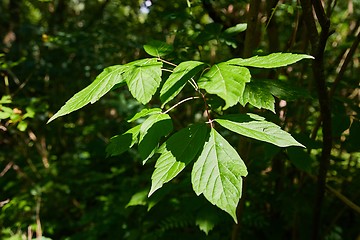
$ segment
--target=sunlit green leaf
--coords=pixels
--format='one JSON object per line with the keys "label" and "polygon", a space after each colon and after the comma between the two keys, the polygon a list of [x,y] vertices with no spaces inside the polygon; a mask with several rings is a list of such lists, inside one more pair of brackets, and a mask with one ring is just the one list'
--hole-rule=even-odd
{"label": "sunlit green leaf", "polygon": [[156,57],[160,57],[165,56],[173,52],[173,46],[164,42],[156,40],[152,40],[154,41],[151,41],[147,44],[143,46],[145,51],[150,55]]}
{"label": "sunlit green leaf", "polygon": [[29,124],[25,121],[20,121],[17,126],[17,129],[20,131],[25,131],[27,129],[28,125]]}
{"label": "sunlit green leaf", "polygon": [[163,186],[163,184],[168,182],[178,175],[185,167],[185,166],[191,162],[202,148],[205,142],[208,131],[206,124],[194,124],[177,132],[168,139],[161,148],[161,155],[157,161],[155,166],[155,170],[152,176],[152,184],[149,196],[153,194],[155,191]]}
{"label": "sunlit green leaf", "polygon": [[215,226],[214,222],[205,218],[199,218],[197,219],[196,220],[196,225],[200,228],[198,229],[202,230],[207,236],[210,230],[211,231]]}
{"label": "sunlit green leaf", "polygon": [[135,114],[132,118],[128,120],[128,122],[132,122],[138,119],[149,115],[158,114],[162,112],[163,111],[159,108],[154,108],[150,109],[143,109],[139,112]]}
{"label": "sunlit green leaf", "polygon": [[213,204],[230,214],[237,223],[236,212],[236,208],[242,193],[242,176],[247,176],[247,169],[244,163],[234,148],[212,127],[210,134],[210,138],[205,144],[201,154],[193,167],[191,179],[194,191],[197,195],[204,194],[205,198],[209,200]]}
{"label": "sunlit green leaf", "polygon": [[147,199],[147,197],[148,189],[144,189],[146,190],[143,190],[134,194],[131,198],[127,205],[125,206],[126,208],[132,206],[137,206],[141,205],[143,206],[147,204],[148,197]]}
{"label": "sunlit green leaf", "polygon": [[140,128],[139,143],[138,149],[141,157],[144,160],[153,154],[159,143],[160,138],[167,135],[171,132],[173,127],[171,119],[168,114],[156,114],[150,116],[142,123]]}
{"label": "sunlit green leaf", "polygon": [[224,109],[225,109],[234,105],[239,101],[244,91],[245,87],[245,83],[250,81],[251,76],[249,71],[247,68],[230,65],[226,63],[220,63],[215,65],[199,79],[198,84],[200,88],[204,89],[211,94],[215,94],[225,100],[225,104]]}
{"label": "sunlit green leaf", "polygon": [[267,68],[276,68],[286,66],[297,62],[303,59],[313,59],[313,57],[309,55],[303,54],[281,53],[274,53],[264,56],[256,56],[249,58],[245,59],[239,58],[235,58],[228,61],[226,62],[229,64],[248,67]]}
{"label": "sunlit green leaf", "polygon": [[90,103],[92,104],[100,99],[104,95],[109,91],[110,91],[113,86],[126,80],[124,78],[124,72],[130,67],[126,65],[115,65],[117,66],[112,66],[104,69],[102,73],[100,73],[92,83],[88,86],[76,94],[66,102],[64,106],[60,107],[62,108],[48,120],[48,123],[61,116],[68,114],[81,108]]}
{"label": "sunlit green leaf", "polygon": [[8,107],[2,106],[0,106],[0,119],[5,119],[9,118],[14,114],[13,109]]}
{"label": "sunlit green leaf", "polygon": [[254,114],[240,114],[236,115],[228,115],[224,116],[220,119],[215,119],[219,124],[229,130],[244,136],[271,143],[280,147],[297,146],[305,147],[294,139],[291,135],[272,122],[267,122],[264,118]]}
{"label": "sunlit green leaf", "polygon": [[267,109],[275,113],[275,100],[271,93],[265,89],[257,85],[252,82],[251,82],[247,84],[246,85],[243,95],[241,96],[239,101],[241,105],[245,106],[248,103],[258,108],[262,108]]}
{"label": "sunlit green leaf", "polygon": [[121,135],[117,135],[111,138],[109,143],[106,148],[106,151],[108,156],[112,156],[119,155],[126,151],[130,148],[135,144],[137,143],[141,125],[138,125],[134,127],[128,130],[128,131]]}
{"label": "sunlit green leaf", "polygon": [[161,72],[162,63],[158,62],[156,58],[149,59],[144,59],[135,61],[126,65],[131,67],[126,74],[126,81],[130,91],[134,98],[135,98],[144,105],[149,102],[159,86],[161,81],[161,76],[162,70]]}
{"label": "sunlit green leaf", "polygon": [[160,92],[160,98],[163,103],[163,106],[174,98],[183,88],[189,79],[190,79],[196,74],[200,71],[205,64],[201,62],[195,61],[187,61],[179,64],[173,71],[173,72],[166,81],[163,86]]}
{"label": "sunlit green leaf", "polygon": [[0,104],[5,104],[13,102],[12,101],[11,96],[9,95],[3,95],[0,100]]}

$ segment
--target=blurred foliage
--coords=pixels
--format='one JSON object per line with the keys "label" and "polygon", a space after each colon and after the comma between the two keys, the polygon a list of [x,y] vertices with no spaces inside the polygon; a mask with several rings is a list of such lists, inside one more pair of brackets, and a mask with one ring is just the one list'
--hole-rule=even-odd
{"label": "blurred foliage", "polygon": [[[245,35],[238,24],[247,23],[248,1],[219,0],[165,1],[100,0],[96,1],[72,0],[5,0],[0,2],[0,100],[0,212],[0,239],[29,239],[42,236],[46,239],[229,239],[237,230],[242,239],[309,239],[316,188],[315,176],[319,167],[318,160],[321,152],[322,132],[317,130],[315,139],[310,137],[319,117],[319,106],[309,63],[304,63],[277,70],[252,70],[252,75],[259,79],[278,82],[265,86],[278,93],[283,100],[277,99],[276,114],[254,108],[249,110],[262,115],[280,125],[295,136],[297,140],[307,146],[307,150],[283,149],[250,141],[251,150],[247,157],[248,173],[240,226],[233,225],[231,218],[191,191],[189,172],[185,172],[148,199],[143,194],[150,189],[150,178],[154,164],[143,165],[136,151],[125,152],[119,157],[106,157],[105,148],[110,138],[130,128],[126,120],[143,108],[120,87],[93,105],[46,125],[46,121],[71,96],[88,85],[105,67],[128,62],[147,56],[141,47],[150,41],[159,40],[173,45],[174,53],[169,57],[171,61],[198,60],[213,63],[243,56]],[[360,54],[357,48],[331,100],[333,124],[333,144],[330,170],[327,177],[327,184],[356,204],[360,204],[360,183],[359,60]],[[266,5],[273,1],[263,1],[259,10],[254,55],[277,51],[309,53],[309,47],[300,5],[293,1],[275,1],[276,7]],[[325,67],[328,87],[332,88],[348,50],[356,40],[360,16],[360,0],[330,1],[331,21],[334,32],[329,38],[325,53]],[[360,218],[358,213],[331,192],[326,192],[321,232],[324,239],[356,239],[359,235]],[[173,113],[177,128],[193,117],[191,108],[181,107]],[[234,145],[238,145],[239,137],[224,130],[225,137]]]}

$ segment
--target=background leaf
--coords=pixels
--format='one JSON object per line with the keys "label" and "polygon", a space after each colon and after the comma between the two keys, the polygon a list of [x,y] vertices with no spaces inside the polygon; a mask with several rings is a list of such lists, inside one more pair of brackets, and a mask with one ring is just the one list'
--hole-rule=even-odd
{"label": "background leaf", "polygon": [[163,86],[160,92],[160,98],[163,103],[162,106],[163,106],[174,98],[183,88],[189,79],[190,79],[196,74],[200,71],[205,64],[201,62],[197,61],[187,61],[179,64],[173,71],[173,72],[166,81]]}
{"label": "background leaf", "polygon": [[234,65],[250,67],[265,68],[276,68],[286,66],[297,62],[303,59],[313,59],[313,57],[309,55],[303,54],[281,53],[274,53],[264,56],[256,56],[249,58],[245,59],[239,58],[235,58],[228,61],[227,62],[228,64],[232,64]]}
{"label": "background leaf", "polygon": [[166,43],[161,41],[156,40],[152,40],[147,44],[143,46],[144,50],[150,55],[156,57],[160,57],[165,56],[169,54],[174,50],[172,45]]}
{"label": "background leaf", "polygon": [[245,23],[242,23],[238,24],[232,27],[227,28],[223,33],[224,35],[228,35],[232,36],[244,31],[247,29],[247,24]]}
{"label": "background leaf", "polygon": [[247,68],[230,65],[226,63],[219,63],[212,66],[210,70],[201,77],[198,82],[199,87],[206,90],[209,94],[215,94],[225,100],[225,104],[224,109],[225,109],[234,105],[238,102],[244,91],[245,87],[245,83],[250,81],[251,77],[249,70]]}
{"label": "background leaf", "polygon": [[236,223],[236,208],[242,192],[242,176],[247,176],[247,170],[244,163],[234,148],[212,127],[210,134],[210,138],[205,144],[202,152],[198,159],[195,163],[193,167],[191,179],[194,191],[198,195],[203,193],[206,199],[223,210],[229,213],[233,218]]}
{"label": "background leaf", "polygon": [[245,23],[241,23],[231,27],[227,28],[226,30],[221,33],[220,38],[219,38],[221,42],[225,42],[225,43],[233,48],[237,48],[237,47],[239,44],[238,38],[240,33],[246,30],[247,26],[247,24]]}
{"label": "background leaf", "polygon": [[147,201],[148,199],[147,197],[148,189],[144,189],[144,190],[137,192],[132,196],[130,200],[125,207],[135,206],[139,206],[139,205],[143,206],[147,205]]}
{"label": "background leaf", "polygon": [[68,114],[81,108],[90,103],[92,104],[98,100],[109,91],[110,91],[113,86],[124,81],[124,73],[129,67],[126,65],[115,65],[117,66],[112,66],[104,69],[96,78],[91,84],[76,94],[66,102],[64,106],[62,106],[60,110],[49,119],[47,123],[48,123],[61,116]]}
{"label": "background leaf", "polygon": [[205,26],[203,30],[197,35],[194,41],[199,44],[201,44],[211,40],[219,38],[221,31],[223,27],[221,24],[212,22],[206,25]]}
{"label": "background leaf", "polygon": [[158,62],[156,58],[149,59],[144,59],[135,61],[126,65],[131,66],[130,70],[126,73],[126,81],[128,85],[129,89],[133,96],[133,97],[143,104],[145,104],[149,102],[159,86],[161,81],[161,71],[162,63]]}
{"label": "background leaf", "polygon": [[274,144],[280,147],[297,146],[305,147],[294,139],[291,135],[272,122],[267,122],[264,118],[254,114],[238,114],[234,115],[228,115],[224,116],[220,119],[214,119],[222,126],[233,132],[252,138]]}
{"label": "background leaf", "polygon": [[202,148],[205,142],[208,131],[207,132],[208,127],[204,124],[194,124],[177,132],[168,139],[161,148],[161,155],[157,161],[155,166],[155,170],[152,175],[152,184],[149,196],[153,194],[157,189],[161,188],[163,184],[168,182],[178,175],[195,157]]}

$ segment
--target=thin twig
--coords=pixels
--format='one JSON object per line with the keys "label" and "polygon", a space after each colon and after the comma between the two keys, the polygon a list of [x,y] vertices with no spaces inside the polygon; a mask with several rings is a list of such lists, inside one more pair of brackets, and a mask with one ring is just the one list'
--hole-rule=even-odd
{"label": "thin twig", "polygon": [[0,174],[0,177],[3,177],[13,165],[14,164],[12,161],[8,163]]}
{"label": "thin twig", "polygon": [[41,201],[41,197],[40,195],[37,199],[36,206],[36,238],[38,239],[42,239],[42,230],[40,216]]}
{"label": "thin twig", "polygon": [[160,70],[173,73],[173,70],[168,69],[164,68],[163,68]]}
{"label": "thin twig", "polygon": [[5,199],[7,200],[0,201],[0,207],[2,207],[11,201],[9,200],[11,199]]}
{"label": "thin twig", "polygon": [[198,91],[201,96],[202,96],[205,106],[205,110],[208,120],[209,124],[210,122],[210,127],[213,128],[214,126],[213,122],[211,118],[209,109],[206,99],[205,95],[199,90],[200,91]]}
{"label": "thin twig", "polygon": [[158,60],[172,66],[177,67],[177,65],[175,64],[160,58],[158,58]]}
{"label": "thin twig", "polygon": [[198,91],[198,87],[195,81],[191,78],[192,79],[188,80],[189,84],[193,85],[191,86],[196,90],[194,91]]}
{"label": "thin twig", "polygon": [[200,98],[201,97],[191,96],[193,97],[189,97],[187,98],[182,100],[171,107],[164,112],[163,113],[163,114],[167,114],[169,112],[173,109],[180,105],[181,104],[187,101]]}

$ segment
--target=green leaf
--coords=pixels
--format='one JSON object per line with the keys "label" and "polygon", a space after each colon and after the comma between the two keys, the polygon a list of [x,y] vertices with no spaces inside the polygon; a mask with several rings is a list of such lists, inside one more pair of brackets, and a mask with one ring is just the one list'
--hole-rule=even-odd
{"label": "green leaf", "polygon": [[239,42],[237,38],[238,34],[246,30],[247,26],[247,24],[237,24],[237,25],[226,29],[226,30],[221,33],[219,40],[232,47],[235,48],[238,46]]}
{"label": "green leaf", "polygon": [[126,208],[132,206],[137,206],[141,205],[143,206],[147,205],[147,195],[148,189],[145,189],[141,191],[134,194],[131,198],[127,205],[125,206]]}
{"label": "green leaf", "polygon": [[234,105],[239,101],[244,91],[245,87],[245,83],[250,81],[251,77],[249,70],[247,68],[230,65],[226,63],[220,63],[211,67],[211,69],[200,78],[198,84],[200,88],[205,89],[208,93],[217,95],[221,98],[225,100],[225,104],[224,109],[225,109]]}
{"label": "green leaf", "polygon": [[231,215],[236,223],[237,222],[236,213],[236,208],[242,193],[242,176],[247,176],[247,170],[244,163],[234,148],[212,127],[210,134],[210,138],[205,144],[200,156],[193,166],[191,179],[194,191],[197,195],[204,194],[205,198],[213,204],[217,206]]}
{"label": "green leaf", "polygon": [[141,125],[138,125],[134,127],[128,130],[128,131],[121,135],[117,135],[111,138],[109,143],[106,148],[107,156],[112,156],[119,155],[131,148],[133,145],[137,143]]}
{"label": "green leaf", "polygon": [[23,131],[22,132],[26,130],[28,126],[27,122],[23,121],[20,121],[17,126],[17,128],[19,131]]}
{"label": "green leaf", "polygon": [[138,148],[140,156],[144,160],[148,158],[153,154],[159,143],[160,138],[167,135],[171,132],[173,127],[171,119],[168,114],[155,114],[146,119],[141,125],[140,129],[139,144]]}
{"label": "green leaf", "polygon": [[104,69],[96,78],[91,84],[76,94],[66,102],[64,106],[62,106],[60,110],[49,119],[47,123],[49,123],[55,119],[61,116],[68,114],[81,108],[90,103],[92,104],[100,99],[104,95],[109,91],[110,91],[113,86],[126,80],[124,78],[124,72],[130,67],[126,65],[115,65],[117,66],[112,66]]}
{"label": "green leaf", "polygon": [[229,130],[239,134],[262,141],[270,143],[280,147],[297,146],[305,147],[294,139],[290,134],[283,130],[275,124],[271,122],[266,121],[263,117],[253,114],[239,114],[237,115],[228,115],[224,116],[220,119],[215,119],[219,124]]}
{"label": "green leaf", "polygon": [[169,54],[174,50],[172,45],[166,43],[161,41],[156,40],[152,40],[154,41],[151,41],[147,44],[143,46],[144,50],[150,55],[156,57],[160,57],[165,56]]}
{"label": "green leaf", "polygon": [[262,68],[276,68],[286,66],[297,62],[303,59],[315,59],[312,56],[304,54],[281,53],[280,53],[274,53],[264,56],[256,56],[249,58],[245,59],[239,58],[232,59],[226,62],[229,64],[241,66],[251,67]]}
{"label": "green leaf", "polygon": [[210,23],[206,25],[205,26],[204,28],[195,39],[194,42],[200,44],[204,43],[213,39],[217,39],[220,36],[223,25],[218,23]]}
{"label": "green leaf", "polygon": [[245,23],[241,23],[239,24],[238,24],[232,27],[227,28],[223,33],[225,35],[235,35],[246,30],[247,28],[247,24]]}
{"label": "green leaf", "polygon": [[201,207],[197,212],[196,216],[196,220],[195,222],[199,229],[203,231],[207,235],[216,225],[220,223],[223,219],[224,218],[220,217],[223,213],[217,208],[212,208],[208,206],[207,207],[207,204]]}
{"label": "green leaf", "polygon": [[11,96],[9,95],[3,95],[0,100],[0,104],[7,104],[12,102]]}
{"label": "green leaf", "polygon": [[247,84],[246,84],[244,92],[239,101],[241,105],[245,106],[248,103],[258,108],[262,108],[267,109],[275,113],[275,100],[271,93],[265,89],[255,84],[252,84],[255,82],[251,82]]}
{"label": "green leaf", "polygon": [[149,59],[144,59],[135,61],[127,64],[130,68],[126,75],[126,81],[130,91],[134,98],[135,98],[144,105],[149,102],[159,86],[161,81],[161,76],[162,70],[161,72],[162,63],[158,62],[156,58]]}
{"label": "green leaf", "polygon": [[288,152],[289,159],[294,165],[294,166],[300,170],[305,171],[309,173],[311,173],[313,161],[311,158],[311,155],[310,155],[303,149],[291,147],[287,149],[287,154]]}
{"label": "green leaf", "polygon": [[163,186],[163,184],[168,182],[178,175],[185,167],[187,165],[192,161],[202,148],[205,142],[208,131],[206,124],[194,124],[177,132],[170,137],[161,147],[161,154],[155,165],[155,170],[152,175],[152,185],[149,193],[149,197],[157,190]]}
{"label": "green leaf", "polygon": [[289,81],[285,82],[285,81],[269,79],[255,79],[257,80],[250,83],[250,84],[256,88],[259,88],[263,90],[263,92],[267,92],[274,96],[287,101],[292,101],[300,99],[311,99],[311,97],[308,90],[305,89],[290,83]]}
{"label": "green leaf", "polygon": [[187,61],[181,63],[176,67],[175,68],[173,72],[166,81],[163,86],[160,92],[160,98],[163,103],[162,106],[163,106],[174,98],[183,88],[189,79],[190,79],[200,71],[205,64],[201,62],[195,61]]}
{"label": "green leaf", "polygon": [[157,114],[159,114],[163,111],[159,108],[154,108],[150,109],[143,109],[139,112],[135,114],[132,118],[128,120],[128,122],[132,122],[140,118],[150,115]]}
{"label": "green leaf", "polygon": [[2,106],[0,106],[0,119],[6,119],[11,117],[14,113],[13,109],[8,107]]}
{"label": "green leaf", "polygon": [[214,222],[208,219],[204,218],[200,218],[196,219],[196,224],[202,232],[203,231],[207,236],[208,234],[215,226]]}

